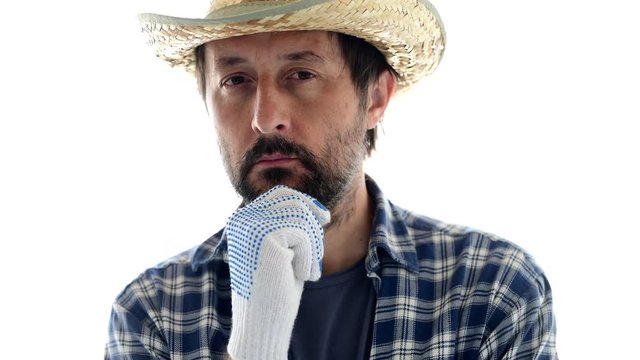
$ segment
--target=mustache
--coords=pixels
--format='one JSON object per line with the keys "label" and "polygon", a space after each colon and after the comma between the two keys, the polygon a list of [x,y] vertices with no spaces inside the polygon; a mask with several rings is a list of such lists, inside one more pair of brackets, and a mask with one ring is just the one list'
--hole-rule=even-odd
{"label": "mustache", "polygon": [[295,156],[302,164],[306,168],[314,173],[320,166],[316,160],[314,154],[303,145],[298,144],[282,137],[272,137],[260,136],[252,148],[245,153],[241,162],[240,173],[241,178],[245,178],[248,174],[253,166],[258,162],[263,155],[267,155],[275,153],[279,153],[290,156]]}

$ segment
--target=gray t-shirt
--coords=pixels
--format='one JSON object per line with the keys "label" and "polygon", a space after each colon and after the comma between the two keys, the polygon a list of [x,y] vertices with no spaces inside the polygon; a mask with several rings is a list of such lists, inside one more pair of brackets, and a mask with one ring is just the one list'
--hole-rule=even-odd
{"label": "gray t-shirt", "polygon": [[305,282],[300,306],[293,331],[289,354],[289,359],[302,360],[353,360],[368,359],[371,345],[371,334],[376,298],[372,280],[367,277],[364,262],[361,261],[351,268],[339,273],[323,276],[318,282]]}

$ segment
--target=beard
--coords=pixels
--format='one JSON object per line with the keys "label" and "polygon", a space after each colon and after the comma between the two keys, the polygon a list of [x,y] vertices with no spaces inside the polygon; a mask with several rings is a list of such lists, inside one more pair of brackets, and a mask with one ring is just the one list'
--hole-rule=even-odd
{"label": "beard", "polygon": [[[331,134],[322,149],[316,154],[305,146],[280,136],[261,136],[257,140],[238,163],[232,166],[226,144],[221,144],[221,152],[231,181],[236,191],[243,199],[243,205],[249,203],[274,186],[283,184],[314,197],[332,211],[342,199],[352,183],[354,178],[359,171],[366,156],[366,129],[362,129],[359,122],[354,127],[340,134]],[[274,167],[261,170],[253,176],[258,180],[252,182],[251,172],[254,166],[263,155],[267,155],[277,153],[297,158],[304,171],[296,171],[290,168],[282,167]]]}

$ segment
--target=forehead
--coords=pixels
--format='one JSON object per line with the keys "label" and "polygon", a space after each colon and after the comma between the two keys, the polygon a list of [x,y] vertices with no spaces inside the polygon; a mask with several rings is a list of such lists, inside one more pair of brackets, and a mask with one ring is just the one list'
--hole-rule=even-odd
{"label": "forehead", "polygon": [[253,34],[208,42],[204,46],[207,60],[214,60],[229,57],[237,57],[248,60],[257,60],[271,57],[280,58],[287,54],[308,52],[321,57],[324,61],[341,62],[342,58],[338,45],[337,37],[332,33],[324,31],[288,31],[286,32],[276,32]]}

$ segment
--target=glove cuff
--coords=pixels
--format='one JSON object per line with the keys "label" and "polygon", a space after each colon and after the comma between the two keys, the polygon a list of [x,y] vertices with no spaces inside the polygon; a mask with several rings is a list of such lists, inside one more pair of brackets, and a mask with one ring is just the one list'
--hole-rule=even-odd
{"label": "glove cuff", "polygon": [[[232,328],[227,350],[233,360],[283,360],[287,359],[294,324],[298,309],[278,309],[279,307],[290,306],[285,299],[278,299],[274,298],[249,300],[238,296],[232,296]],[[302,281],[298,292],[302,292]],[[242,326],[233,326],[237,324]]]}

